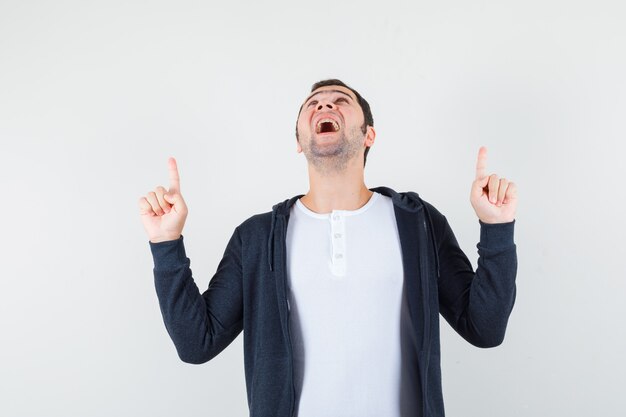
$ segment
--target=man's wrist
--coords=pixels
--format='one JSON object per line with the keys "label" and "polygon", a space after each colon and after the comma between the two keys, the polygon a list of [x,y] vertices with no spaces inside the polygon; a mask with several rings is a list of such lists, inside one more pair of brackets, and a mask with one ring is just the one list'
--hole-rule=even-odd
{"label": "man's wrist", "polygon": [[484,247],[493,248],[499,248],[514,245],[514,229],[515,219],[509,222],[503,223],[485,223],[479,219],[480,229],[480,245]]}
{"label": "man's wrist", "polygon": [[172,270],[180,267],[180,265],[188,261],[186,254],[183,235],[178,238],[179,239],[162,241],[157,243],[149,242],[155,266],[155,270]]}
{"label": "man's wrist", "polygon": [[150,242],[153,243],[159,243],[168,241],[172,241],[180,239],[181,235],[180,233],[179,235],[170,237],[161,237],[153,239],[150,239]]}

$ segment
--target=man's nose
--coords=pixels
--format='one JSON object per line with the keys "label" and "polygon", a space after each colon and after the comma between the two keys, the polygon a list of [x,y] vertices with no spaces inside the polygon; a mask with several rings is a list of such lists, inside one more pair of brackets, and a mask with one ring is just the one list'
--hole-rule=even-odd
{"label": "man's nose", "polygon": [[318,105],[317,110],[319,111],[327,108],[330,109],[334,109],[334,105],[330,102],[320,102]]}

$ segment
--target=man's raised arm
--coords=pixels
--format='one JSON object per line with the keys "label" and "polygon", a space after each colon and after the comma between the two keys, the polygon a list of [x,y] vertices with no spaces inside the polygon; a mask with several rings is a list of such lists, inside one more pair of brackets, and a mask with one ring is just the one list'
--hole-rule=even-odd
{"label": "man's raised arm", "polygon": [[161,311],[166,328],[175,345],[180,358],[187,363],[200,363],[207,362],[218,354],[236,338],[243,328],[243,302],[241,256],[241,240],[237,228],[233,234],[207,290],[201,294],[193,279],[190,267],[190,260],[186,255],[182,232],[188,210],[180,192],[180,181],[176,162],[174,158],[169,158],[168,163],[169,167],[170,187],[168,191],[160,185],[139,200],[140,214],[142,222],[147,233],[154,262],[154,273],[155,285]]}
{"label": "man's raised arm", "polygon": [[470,201],[479,219],[480,229],[480,240],[477,246],[479,257],[476,273],[460,247],[444,215],[438,215],[437,249],[440,259],[440,275],[438,281],[440,312],[453,328],[463,337],[471,343],[480,347],[491,347],[499,345],[503,341],[508,320],[516,298],[516,290],[517,254],[514,242],[514,228],[517,203],[517,189],[515,184],[494,174],[486,176],[486,162],[487,148],[481,147],[478,154],[475,179],[472,185]]}

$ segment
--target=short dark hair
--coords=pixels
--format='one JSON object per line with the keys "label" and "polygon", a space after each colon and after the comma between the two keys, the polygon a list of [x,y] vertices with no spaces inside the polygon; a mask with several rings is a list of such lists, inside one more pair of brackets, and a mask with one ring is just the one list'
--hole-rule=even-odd
{"label": "short dark hair", "polygon": [[[356,96],[358,104],[359,104],[363,112],[364,118],[364,123],[361,129],[364,134],[367,130],[367,126],[374,126],[374,122],[369,103],[354,89],[338,79],[327,79],[316,82],[311,86],[311,93],[319,88],[327,86],[339,86],[347,88]],[[371,147],[366,147],[364,154],[364,166],[365,166],[367,155]],[[297,127],[297,120],[296,123],[296,137],[299,142]],[[298,120],[302,109],[301,105],[297,119]]]}

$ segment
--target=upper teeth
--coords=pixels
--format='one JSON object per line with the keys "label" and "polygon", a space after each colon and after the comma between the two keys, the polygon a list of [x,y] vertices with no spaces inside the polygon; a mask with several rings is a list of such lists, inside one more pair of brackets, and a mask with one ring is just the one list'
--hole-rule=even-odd
{"label": "upper teeth", "polygon": [[321,124],[327,122],[329,122],[333,124],[333,127],[335,131],[338,131],[339,130],[339,126],[337,122],[334,120],[329,118],[325,118],[318,121],[316,129],[317,133],[320,133],[321,129]]}

